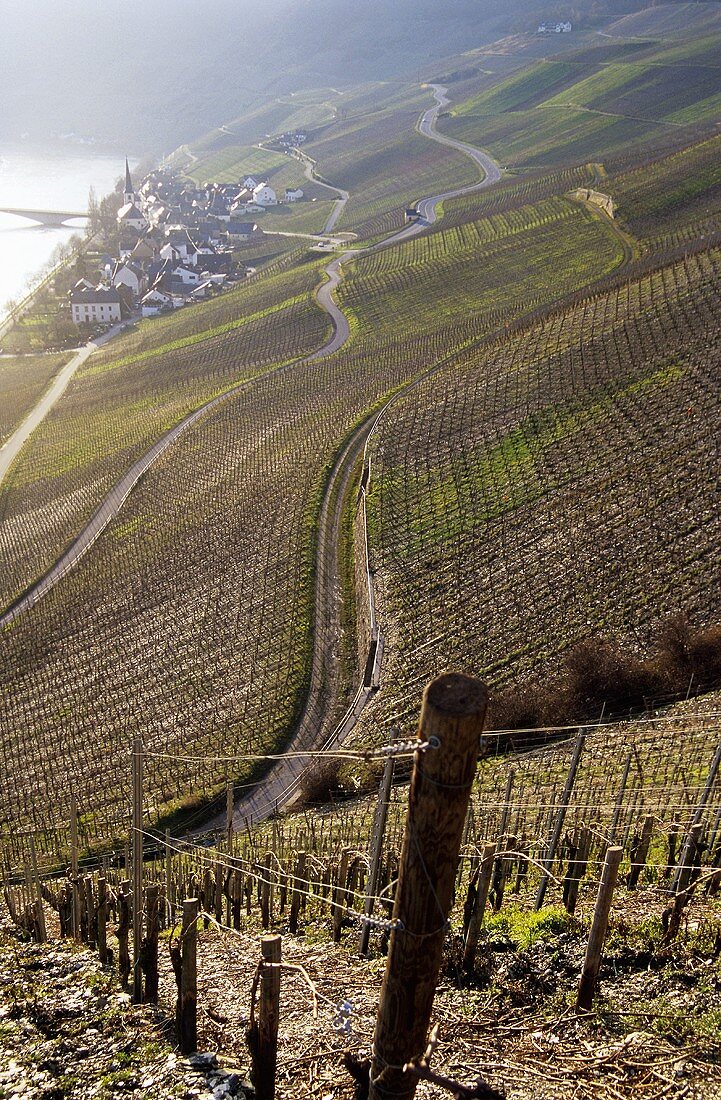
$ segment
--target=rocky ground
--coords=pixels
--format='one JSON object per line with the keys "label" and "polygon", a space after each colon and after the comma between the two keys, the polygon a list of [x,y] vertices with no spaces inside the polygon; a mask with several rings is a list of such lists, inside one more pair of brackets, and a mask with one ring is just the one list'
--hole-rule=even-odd
{"label": "rocky ground", "polygon": [[148,1100],[219,1100],[223,1097],[245,1097],[250,1088],[232,1068],[222,1068],[214,1052],[185,1059],[174,1049],[168,1017],[148,1006],[134,1006],[111,972],[101,967],[96,954],[66,942],[39,946],[19,940],[11,926],[0,924],[0,1099],[17,1100],[63,1100],[70,1097],[103,1100],[119,1097],[144,1097]]}
{"label": "rocky ground", "polygon": [[[432,1014],[440,1031],[431,1069],[471,1088],[480,1077],[510,1100],[721,1100],[721,899],[696,901],[676,941],[664,947],[658,894],[649,888],[628,896],[613,916],[593,1014],[578,1014],[573,1005],[587,937],[589,910],[570,918],[559,906],[534,914],[511,904],[488,918],[475,976],[470,980],[459,970],[461,939],[450,943]],[[253,980],[260,955],[260,929],[251,918],[241,934],[200,920],[198,940],[198,1030],[203,1055],[184,1060],[173,1047],[175,985],[168,951],[170,932],[161,934],[160,1009],[132,1005],[110,969],[103,969],[92,952],[55,941],[43,948],[22,941],[8,923],[0,929],[0,1098],[79,1098],[146,1097],[150,1099],[244,1097],[250,1092],[246,1036]],[[326,923],[307,920],[301,933],[292,937],[282,923],[283,949],[277,1100],[355,1100],[355,1086],[346,1064],[367,1065],[385,960],[376,933],[369,960],[357,957],[357,928],[347,926],[341,946],[329,943]],[[451,1095],[432,1082],[422,1081],[417,1089],[420,1100]]]}

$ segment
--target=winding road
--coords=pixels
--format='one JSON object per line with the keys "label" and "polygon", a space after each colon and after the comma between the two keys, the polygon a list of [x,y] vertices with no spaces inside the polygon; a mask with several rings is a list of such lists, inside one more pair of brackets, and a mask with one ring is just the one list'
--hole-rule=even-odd
{"label": "winding road", "polygon": [[[309,692],[297,727],[286,751],[294,753],[316,750],[342,743],[378,686],[384,639],[376,634],[369,657],[370,670],[337,724],[333,724],[343,703],[343,686],[336,656],[342,633],[340,620],[341,582],[338,566],[338,541],[346,493],[356,464],[375,425],[402,390],[362,422],[344,442],[330,472],[320,510],[317,535],[313,646]],[[487,188],[501,178],[500,168],[485,152],[436,132],[437,116],[449,102],[442,85],[430,85],[437,103],[422,114],[416,126],[422,135],[470,156],[484,175],[477,183],[424,198],[416,205],[420,217],[383,241],[366,248],[349,249],[334,257],[325,269],[327,279],[316,292],[317,302],[330,315],[333,331],[328,341],[313,354],[265,373],[264,378],[295,369],[300,365],[335,353],[350,339],[349,322],[333,297],[342,277],[342,265],[358,256],[383,249],[418,235],[435,222],[439,203]],[[250,378],[207,402],[166,433],[127,472],[105,498],[81,532],[57,562],[0,616],[0,629],[8,625],[43,598],[82,558],[117,514],[139,480],[174,442],[207,414],[255,382]],[[307,761],[295,755],[278,761],[251,793],[236,803],[235,823],[260,821],[293,798]],[[19,438],[4,469],[60,396],[75,371],[95,349],[90,344],[75,356],[15,434]],[[225,815],[204,825],[203,833],[224,827]],[[373,605],[372,579],[368,573],[369,599]]]}

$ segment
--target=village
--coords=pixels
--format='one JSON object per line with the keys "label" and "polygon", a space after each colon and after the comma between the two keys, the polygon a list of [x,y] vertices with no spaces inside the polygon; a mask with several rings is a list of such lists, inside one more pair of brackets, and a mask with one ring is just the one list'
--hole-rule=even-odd
{"label": "village", "polygon": [[[253,273],[237,253],[264,236],[255,219],[280,203],[275,191],[267,182],[249,176],[238,183],[210,183],[200,188],[164,167],[151,171],[135,189],[127,159],[121,208],[117,211],[116,255],[102,254],[95,280],[83,275],[68,293],[72,320],[82,330],[96,331],[128,319],[156,316],[214,296]],[[302,189],[287,189],[281,202],[294,203],[305,197]]]}

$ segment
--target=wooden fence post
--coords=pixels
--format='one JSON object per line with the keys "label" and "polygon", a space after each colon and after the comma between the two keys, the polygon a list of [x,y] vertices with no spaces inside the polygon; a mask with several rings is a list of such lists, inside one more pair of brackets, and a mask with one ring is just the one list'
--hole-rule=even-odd
{"label": "wooden fence post", "polygon": [[496,844],[492,842],[485,845],[480,864],[473,907],[468,926],[464,948],[463,967],[466,972],[473,972],[475,968],[477,947],[494,866]]}
{"label": "wooden fence post", "polygon": [[47,934],[44,911],[42,892],[38,871],[37,857],[34,834],[30,834],[29,838],[30,844],[31,863],[33,884],[33,889],[35,896],[39,942],[44,943],[47,941]]}
{"label": "wooden fence post", "polygon": [[79,872],[78,861],[77,816],[77,804],[75,800],[75,794],[70,794],[70,888],[73,892],[73,938],[80,943],[80,901],[77,884]]}
{"label": "wooden fence post", "polygon": [[641,872],[646,864],[655,821],[654,815],[647,815],[644,819],[640,835],[634,838],[631,847],[631,864],[627,879],[627,889],[632,890],[636,889]]}
{"label": "wooden fence post", "polygon": [[140,1004],[142,1000],[142,973],[140,963],[142,936],[143,883],[143,759],[141,737],[135,736],[133,751],[133,832],[132,839],[133,861],[133,888],[132,911],[133,939],[133,1001]]}
{"label": "wooden fence post", "polygon": [[152,885],[147,888],[146,895],[146,935],[142,946],[143,968],[145,980],[145,994],[144,998],[146,1003],[157,1004],[158,1000],[159,977],[158,970],[158,939],[159,889],[158,885]]}
{"label": "wooden fence post", "polygon": [[307,888],[306,871],[305,873],[307,855],[306,852],[298,852],[294,875],[289,920],[289,931],[296,934],[298,925],[298,918],[303,898],[304,889]]}
{"label": "wooden fence post", "polygon": [[598,892],[577,999],[577,1009],[590,1011],[596,986],[601,960],[601,953],[607,930],[611,904],[623,851],[622,847],[610,847],[607,851]]}
{"label": "wooden fence post", "polygon": [[550,869],[557,850],[569,802],[574,785],[586,734],[585,729],[579,729],[576,740],[563,793],[557,810],[555,822],[543,863],[544,869],[538,889],[535,901],[535,910],[538,911],[542,907],[550,876]]}
{"label": "wooden fence post", "polygon": [[419,740],[430,748],[415,753],[409,801],[393,915],[394,920],[376,1024],[370,1078],[369,1100],[410,1100],[416,1090],[417,1077],[399,1067],[423,1055],[441,960],[445,932],[452,901],[461,839],[479,752],[488,696],[486,688],[479,680],[452,672],[436,678],[425,690],[419,725]]}
{"label": "wooden fence post", "polygon": [[275,1100],[275,1079],[277,1059],[277,1043],[279,1019],[281,946],[281,935],[265,935],[261,942],[262,960],[260,982],[260,999],[256,1055],[254,1059],[254,1082],[257,1100]]}
{"label": "wooden fence post", "polygon": [[341,932],[344,908],[346,897],[346,885],[351,852],[347,847],[342,851],[336,886],[333,888],[332,895],[333,901],[331,907],[333,932],[332,937],[333,942],[338,943],[341,939]]}
{"label": "wooden fence post", "polygon": [[[381,781],[373,826],[370,868],[366,889],[366,896],[364,906],[364,916],[372,917],[375,896],[378,888],[380,862],[387,819],[390,795],[395,762],[393,757],[389,756],[385,764],[383,776]],[[367,956],[371,926],[369,922],[365,921],[362,926],[359,941],[359,952],[361,956]]]}
{"label": "wooden fence post", "polygon": [[183,1054],[193,1053],[197,1048],[197,922],[199,910],[199,902],[196,897],[183,901],[183,911],[181,937],[180,981],[176,1011],[176,1023],[180,1048]]}
{"label": "wooden fence post", "polygon": [[103,877],[98,878],[97,925],[97,945],[99,958],[102,965],[106,964],[108,960],[107,939],[107,880]]}
{"label": "wooden fence post", "polygon": [[131,967],[128,946],[130,923],[130,880],[124,880],[120,885],[120,890],[118,896],[118,926],[116,934],[118,942],[118,962],[120,978],[123,989],[128,988]]}

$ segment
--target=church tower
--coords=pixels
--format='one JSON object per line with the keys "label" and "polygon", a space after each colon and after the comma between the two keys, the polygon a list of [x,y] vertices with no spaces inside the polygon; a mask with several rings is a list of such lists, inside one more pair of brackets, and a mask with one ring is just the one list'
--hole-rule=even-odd
{"label": "church tower", "polygon": [[125,170],[124,204],[130,204],[135,205],[137,201],[137,196],[134,190],[127,158],[126,157]]}

